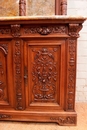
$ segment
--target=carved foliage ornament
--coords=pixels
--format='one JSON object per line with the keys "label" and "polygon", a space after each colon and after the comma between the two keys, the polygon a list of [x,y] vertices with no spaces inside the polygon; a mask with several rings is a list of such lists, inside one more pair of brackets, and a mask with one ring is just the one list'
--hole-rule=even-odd
{"label": "carved foliage ornament", "polygon": [[63,117],[59,116],[61,117],[50,117],[50,121],[51,120],[58,122],[59,125],[63,125],[74,124],[76,123],[76,117],[66,116],[68,117],[63,116],[65,117],[61,116]]}
{"label": "carved foliage ornament", "polygon": [[68,110],[70,110],[74,109],[74,96],[75,82],[75,75],[76,61],[76,40],[72,39],[69,39],[69,43],[68,47],[69,51],[68,64],[68,96],[67,103],[68,105],[67,106]]}
{"label": "carved foliage ornament", "polygon": [[83,25],[77,24],[69,24],[69,36],[74,37],[79,37],[79,31],[81,30],[82,26]]}
{"label": "carved foliage ornament", "polygon": [[10,115],[2,114],[0,114],[0,119],[8,118],[12,117]]}
{"label": "carved foliage ornament", "polygon": [[0,28],[0,34],[10,34],[10,29],[2,28]]}
{"label": "carved foliage ornament", "polygon": [[49,27],[43,26],[45,27],[31,27],[25,28],[24,33],[26,34],[27,33],[31,34],[38,33],[41,35],[47,35],[51,33],[54,33],[65,34],[67,30],[66,26],[47,26]]}
{"label": "carved foliage ornament", "polygon": [[42,48],[42,49],[35,51],[34,49],[33,51],[35,54],[33,66],[33,73],[32,71],[34,85],[33,87],[34,101],[42,101],[47,102],[56,100],[55,99],[55,94],[56,86],[57,74],[56,63],[54,58],[54,54],[57,50],[57,48],[52,49],[54,50],[50,50],[47,48]]}
{"label": "carved foliage ornament", "polygon": [[21,89],[22,85],[22,83],[21,74],[22,76],[21,71],[21,46],[20,41],[16,41],[15,44],[15,55],[14,59],[15,67],[15,81],[16,95],[16,109],[22,110],[23,109],[22,104],[22,87]]}
{"label": "carved foliage ornament", "polygon": [[20,25],[16,25],[18,24],[14,25],[11,25],[11,33],[14,38],[19,37],[21,35],[20,32]]}

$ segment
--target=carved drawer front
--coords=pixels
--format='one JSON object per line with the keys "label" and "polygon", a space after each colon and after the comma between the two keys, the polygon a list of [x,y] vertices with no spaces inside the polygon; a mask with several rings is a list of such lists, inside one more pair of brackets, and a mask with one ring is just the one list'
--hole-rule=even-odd
{"label": "carved drawer front", "polygon": [[[40,105],[41,106],[47,107],[48,110],[51,105],[51,107],[55,106],[55,108],[60,109],[63,107],[63,103],[61,99],[64,93],[63,92],[64,87],[63,82],[62,85],[62,86],[60,89],[61,79],[62,76],[62,82],[64,80],[61,72],[62,72],[64,68],[63,67],[63,62],[65,61],[62,61],[64,54],[62,54],[62,50],[63,50],[65,46],[63,43],[65,42],[63,41],[53,43],[49,43],[41,41],[35,42],[37,41],[30,43],[27,44],[28,48],[28,96],[29,94],[28,99],[27,106],[31,108],[35,107],[33,106],[38,106],[40,109]],[[59,93],[62,92],[62,95]]]}
{"label": "carved drawer front", "polygon": [[0,107],[4,107],[2,106],[5,105],[7,106],[12,105],[12,96],[11,98],[12,90],[12,67],[11,64],[12,66],[11,58],[12,60],[11,55],[12,57],[10,46],[11,48],[10,41],[5,41],[7,42],[1,41],[0,42]]}

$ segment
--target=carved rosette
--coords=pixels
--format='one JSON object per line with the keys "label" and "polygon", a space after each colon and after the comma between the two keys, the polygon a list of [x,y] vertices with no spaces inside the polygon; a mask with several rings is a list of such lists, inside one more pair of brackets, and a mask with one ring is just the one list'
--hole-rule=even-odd
{"label": "carved rosette", "polygon": [[18,38],[21,34],[20,33],[20,25],[16,25],[18,24],[14,25],[11,25],[11,34],[14,38]]}
{"label": "carved rosette", "polygon": [[33,87],[34,102],[35,101],[50,102],[54,102],[55,100],[56,83],[57,77],[57,72],[56,63],[54,58],[54,54],[57,50],[57,48],[55,48],[51,50],[47,48],[43,48],[39,50],[34,51],[36,50],[33,49],[34,54],[35,52],[33,67],[32,76],[33,74],[33,79],[32,79],[34,84]]}
{"label": "carved rosette", "polygon": [[57,33],[62,34],[66,34],[67,29],[66,26],[52,26],[44,27],[46,26],[42,27],[29,27],[24,29],[24,33],[27,34],[32,34],[39,33],[41,35],[47,35],[51,33]]}
{"label": "carved rosette", "polygon": [[19,16],[26,16],[26,0],[20,0],[19,3]]}
{"label": "carved rosette", "polygon": [[75,125],[76,123],[76,117],[71,116],[73,117],[69,116],[60,116],[58,117],[50,117],[50,121],[51,120],[58,123],[60,125]]}
{"label": "carved rosette", "polygon": [[16,96],[16,109],[22,110],[23,109],[22,104],[22,83],[21,74],[22,76],[21,71],[21,46],[20,41],[15,41],[15,52],[14,56],[15,70],[15,82]]}

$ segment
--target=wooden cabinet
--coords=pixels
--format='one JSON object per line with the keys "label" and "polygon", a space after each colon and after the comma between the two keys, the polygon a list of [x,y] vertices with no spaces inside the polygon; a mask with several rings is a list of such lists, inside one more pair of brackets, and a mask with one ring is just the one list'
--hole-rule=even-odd
{"label": "wooden cabinet", "polygon": [[39,122],[56,122],[60,125],[75,125],[77,116],[75,110],[75,93],[76,85],[75,87],[76,81],[76,65],[77,43],[77,39],[79,35],[79,32],[82,27],[82,24],[86,18],[82,18],[54,16],[55,17],[27,17],[5,18],[0,18],[0,120],[28,121]]}

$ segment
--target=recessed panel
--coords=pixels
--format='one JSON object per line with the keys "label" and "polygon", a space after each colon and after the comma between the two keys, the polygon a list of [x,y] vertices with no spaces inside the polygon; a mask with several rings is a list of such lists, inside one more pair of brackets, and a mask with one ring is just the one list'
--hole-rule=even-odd
{"label": "recessed panel", "polygon": [[29,45],[28,48],[28,67],[31,69],[28,69],[29,77],[29,89],[30,97],[29,95],[30,104],[41,103],[39,104],[52,103],[59,104],[60,94],[59,90],[60,78],[60,46],[46,46],[48,45],[40,46],[35,46]]}

